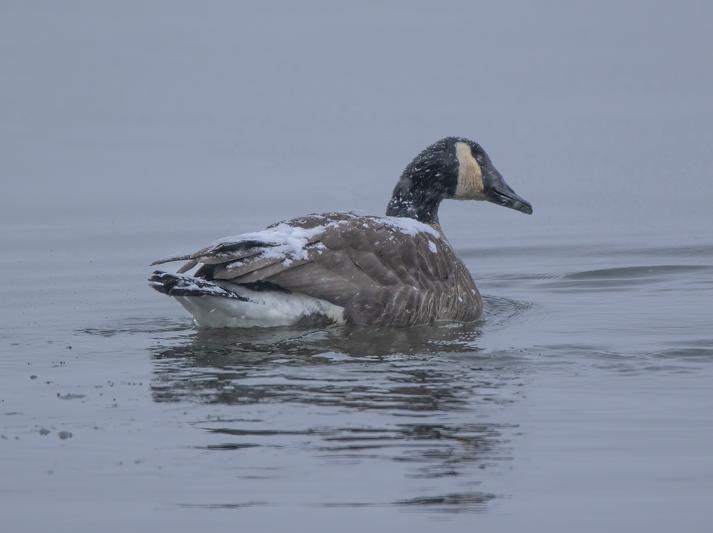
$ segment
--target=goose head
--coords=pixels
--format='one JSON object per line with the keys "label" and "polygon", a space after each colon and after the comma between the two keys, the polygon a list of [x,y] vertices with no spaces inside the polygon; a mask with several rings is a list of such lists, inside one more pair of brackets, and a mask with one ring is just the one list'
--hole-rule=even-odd
{"label": "goose head", "polygon": [[514,192],[493,164],[489,156],[478,143],[462,137],[447,137],[434,143],[421,152],[405,169],[395,188],[387,209],[387,216],[407,216],[431,224],[438,222],[437,213],[441,200],[448,199],[487,201],[528,214],[533,212],[531,204]]}

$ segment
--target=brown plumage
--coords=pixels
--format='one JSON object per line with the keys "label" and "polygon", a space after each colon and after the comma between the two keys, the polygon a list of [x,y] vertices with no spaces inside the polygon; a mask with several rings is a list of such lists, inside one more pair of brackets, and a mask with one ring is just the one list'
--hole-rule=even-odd
{"label": "brown plumage", "polygon": [[473,321],[479,316],[482,306],[480,295],[469,273],[437,226],[426,232],[405,231],[389,217],[360,216],[349,213],[330,213],[300,217],[279,224],[306,229],[325,228],[306,243],[304,257],[295,258],[290,252],[270,253],[273,246],[248,239],[222,242],[190,255],[154,262],[158,264],[178,259],[189,260],[181,270],[186,271],[200,264],[196,277],[213,281],[219,284],[245,285],[251,288],[262,282],[265,288],[303,294],[326,301],[343,308],[345,322],[360,325],[411,326],[442,320]]}

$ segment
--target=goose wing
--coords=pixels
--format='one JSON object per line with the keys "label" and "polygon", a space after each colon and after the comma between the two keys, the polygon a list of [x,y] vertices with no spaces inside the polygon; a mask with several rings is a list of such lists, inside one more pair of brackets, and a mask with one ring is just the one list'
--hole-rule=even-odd
{"label": "goose wing", "polygon": [[343,307],[355,323],[373,322],[373,317],[387,315],[401,316],[404,307],[422,307],[424,296],[430,297],[432,306],[438,305],[438,299],[457,285],[456,278],[462,276],[464,268],[440,233],[432,227],[414,220],[401,218],[361,216],[350,213],[331,213],[322,215],[310,215],[275,224],[262,231],[224,238],[192,254],[168,258],[153,264],[179,260],[187,261],[179,271],[185,272],[197,266],[196,277],[256,287],[265,286],[313,296]]}

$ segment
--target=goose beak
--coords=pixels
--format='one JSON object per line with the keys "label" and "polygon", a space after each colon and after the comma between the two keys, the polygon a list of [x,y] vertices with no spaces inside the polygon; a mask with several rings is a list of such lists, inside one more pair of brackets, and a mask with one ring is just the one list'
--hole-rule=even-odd
{"label": "goose beak", "polygon": [[483,178],[485,193],[485,199],[490,202],[516,210],[526,214],[532,214],[533,210],[531,204],[517,194],[509,187],[495,167],[490,166],[487,170],[484,168]]}

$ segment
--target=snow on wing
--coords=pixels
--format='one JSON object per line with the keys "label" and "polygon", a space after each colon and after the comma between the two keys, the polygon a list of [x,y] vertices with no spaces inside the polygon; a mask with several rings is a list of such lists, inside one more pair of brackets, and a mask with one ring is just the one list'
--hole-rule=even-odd
{"label": "snow on wing", "polygon": [[447,279],[453,275],[453,263],[457,263],[456,276],[461,264],[447,242],[434,228],[410,219],[358,216],[348,213],[330,213],[322,215],[310,215],[275,224],[263,231],[222,239],[191,255],[179,257],[188,261],[181,270],[185,272],[199,263],[195,276],[241,284],[268,283],[286,290],[318,298],[343,307],[355,323],[370,321],[376,316],[402,316],[404,306],[414,309],[419,314],[427,312],[429,306],[443,307],[443,297],[453,302],[458,295],[446,294],[454,284]]}

